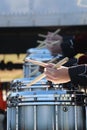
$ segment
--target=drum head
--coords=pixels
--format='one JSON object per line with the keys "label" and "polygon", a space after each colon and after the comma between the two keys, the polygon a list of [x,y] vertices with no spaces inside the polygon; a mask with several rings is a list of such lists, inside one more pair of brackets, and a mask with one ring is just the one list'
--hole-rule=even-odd
{"label": "drum head", "polygon": [[31,48],[27,50],[27,54],[29,54],[29,55],[33,53],[36,54],[36,53],[43,54],[41,53],[46,54],[50,54],[50,51],[46,48],[40,48],[42,49],[36,48]]}

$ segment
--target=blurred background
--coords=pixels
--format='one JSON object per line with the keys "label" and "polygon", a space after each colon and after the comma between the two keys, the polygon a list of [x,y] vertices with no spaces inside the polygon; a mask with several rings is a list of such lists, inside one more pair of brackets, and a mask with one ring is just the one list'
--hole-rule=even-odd
{"label": "blurred background", "polygon": [[85,0],[65,0],[51,0],[49,4],[49,0],[17,0],[19,1],[11,0],[0,0],[0,101],[0,107],[1,113],[3,113],[7,110],[6,104],[6,100],[7,92],[9,91],[10,83],[12,80],[23,77],[23,70],[24,58],[26,57],[27,51],[30,48],[34,48],[38,45],[37,40],[43,40],[43,38],[38,37],[38,34],[41,33],[46,35],[48,31],[53,32],[59,28],[61,30],[58,34],[63,35],[71,36],[77,33],[81,33],[87,31],[87,1]]}

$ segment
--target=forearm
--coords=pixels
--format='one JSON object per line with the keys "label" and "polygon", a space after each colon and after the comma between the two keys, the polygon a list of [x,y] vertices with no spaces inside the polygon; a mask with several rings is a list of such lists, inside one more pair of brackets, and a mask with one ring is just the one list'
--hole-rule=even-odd
{"label": "forearm", "polygon": [[73,65],[73,67],[69,67],[69,71],[68,69],[70,77],[72,83],[76,85],[87,86],[87,64],[83,65],[79,65],[74,67]]}

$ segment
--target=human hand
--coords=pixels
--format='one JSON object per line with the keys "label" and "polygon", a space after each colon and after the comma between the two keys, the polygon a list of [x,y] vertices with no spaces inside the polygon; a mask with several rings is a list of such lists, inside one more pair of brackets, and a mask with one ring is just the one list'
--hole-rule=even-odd
{"label": "human hand", "polygon": [[[49,32],[48,33],[45,40],[46,44],[46,48],[50,51],[53,56],[55,55],[62,54],[61,44],[63,41],[63,37],[57,34],[53,35],[53,33]],[[56,43],[54,42],[57,41]]]}
{"label": "human hand", "polygon": [[57,69],[53,67],[55,65],[51,64],[49,64],[45,67],[44,72],[45,73],[47,80],[48,80],[54,83],[61,84],[62,83],[66,83],[70,81],[70,79],[68,71],[68,67],[60,66],[62,67],[57,68]]}

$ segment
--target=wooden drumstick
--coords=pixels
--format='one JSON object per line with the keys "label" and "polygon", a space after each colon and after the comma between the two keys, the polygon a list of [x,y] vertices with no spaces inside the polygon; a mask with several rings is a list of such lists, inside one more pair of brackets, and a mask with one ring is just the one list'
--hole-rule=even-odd
{"label": "wooden drumstick", "polygon": [[27,61],[40,66],[45,67],[47,64],[43,62],[30,59],[27,60],[26,58],[25,61]]}
{"label": "wooden drumstick", "polygon": [[55,62],[54,61],[58,58],[56,57],[50,60],[50,61],[46,63],[39,61],[38,61],[31,59],[27,59],[26,57],[25,61],[30,62],[36,65],[38,65],[44,67],[48,64],[47,63]]}
{"label": "wooden drumstick", "polygon": [[[44,42],[46,45],[46,42],[44,41],[42,42],[38,40],[37,42],[41,44],[40,45],[36,47],[38,48],[44,45]],[[58,32],[59,34],[60,29],[58,29],[51,35],[53,36],[57,34]],[[47,36],[47,35],[40,34],[38,35],[44,38],[48,37]]]}
{"label": "wooden drumstick", "polygon": [[[45,74],[43,73],[37,77],[32,81],[28,84],[27,85],[28,87],[36,83],[41,80],[41,79],[45,77]],[[66,57],[60,61],[56,64],[55,63],[54,68],[57,68],[61,66],[67,62],[68,61],[68,57]]]}
{"label": "wooden drumstick", "polygon": [[45,48],[45,45],[51,43],[49,44],[53,45],[57,43],[60,43],[60,40],[54,41],[49,41],[49,43],[46,41],[38,41],[40,40],[36,41],[42,45],[38,46],[41,47],[43,44]]}
{"label": "wooden drumstick", "polygon": [[[39,41],[42,43],[38,46],[36,47],[40,49],[42,48],[45,48],[48,43],[49,46],[49,43],[43,41]],[[54,45],[60,43],[60,40],[56,40],[58,41],[50,42],[50,45]],[[44,46],[44,44],[45,44],[45,45]]]}
{"label": "wooden drumstick", "polygon": [[[60,32],[60,29],[57,29],[52,35],[54,36],[55,35]],[[48,36],[43,34],[38,34],[38,36],[45,38]]]}
{"label": "wooden drumstick", "polygon": [[[45,67],[46,63],[42,62],[36,61],[35,63],[35,60],[32,60],[30,59],[26,61],[42,66]],[[39,69],[38,71],[38,68],[34,70],[30,75],[30,77],[37,73],[38,73]],[[48,62],[47,63],[52,63],[53,62],[58,58],[56,57],[52,59]]]}
{"label": "wooden drumstick", "polygon": [[61,29],[58,29],[52,34],[55,35],[60,32]]}
{"label": "wooden drumstick", "polygon": [[37,40],[37,43],[41,43],[36,47],[39,48],[45,45],[44,41]]}
{"label": "wooden drumstick", "polygon": [[36,47],[40,49],[42,48],[46,48],[46,45],[50,45],[49,44],[50,43],[51,46],[57,44],[61,43],[60,42],[60,40],[55,41],[53,42],[49,41],[49,43],[48,42],[40,41],[39,40],[40,44],[40,45]]}
{"label": "wooden drumstick", "polygon": [[29,75],[30,77],[34,75],[39,72],[38,68],[36,69]]}
{"label": "wooden drumstick", "polygon": [[[59,43],[60,43],[60,40],[56,40],[58,41],[50,42],[51,46],[52,45]],[[49,44],[48,42],[47,44]]]}
{"label": "wooden drumstick", "polygon": [[42,49],[42,48],[46,48],[46,45],[41,46],[37,47],[37,48]]}
{"label": "wooden drumstick", "polygon": [[45,41],[36,40],[38,41],[36,42],[41,44],[37,47],[41,47],[46,45],[48,43]]}
{"label": "wooden drumstick", "polygon": [[37,40],[37,43],[41,43],[36,47],[39,48],[45,45],[46,44],[45,40],[43,41]]}
{"label": "wooden drumstick", "polygon": [[46,63],[51,63],[57,60],[58,58],[59,57],[55,57],[53,58],[48,62]]}

